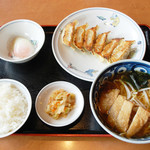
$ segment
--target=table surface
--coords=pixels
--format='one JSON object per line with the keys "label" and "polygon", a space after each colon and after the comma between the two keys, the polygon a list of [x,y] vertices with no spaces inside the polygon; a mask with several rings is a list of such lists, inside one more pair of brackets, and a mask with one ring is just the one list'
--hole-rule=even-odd
{"label": "table surface", "polygon": [[[150,1],[148,0],[140,1],[142,0],[125,0],[127,1],[119,0],[61,0],[20,0],[0,0],[0,26],[10,21],[17,19],[30,19],[37,22],[41,25],[56,25],[65,17],[71,13],[78,10],[90,7],[105,7],[115,9],[124,13],[129,16],[139,24],[147,25],[150,26],[150,20],[148,16],[150,16]],[[29,150],[36,149],[55,149],[55,150],[59,149],[63,150],[72,149],[72,150],[77,149],[87,149],[85,150],[94,149],[120,149],[124,150],[127,149],[129,150],[134,149],[139,150],[143,149],[145,150],[150,148],[150,144],[139,145],[126,143],[118,140],[112,137],[85,137],[77,136],[79,137],[71,136],[51,136],[35,135],[37,136],[29,135],[13,135],[5,138],[0,139],[0,149],[5,150],[5,149],[18,150],[16,149],[22,150],[31,149]]]}

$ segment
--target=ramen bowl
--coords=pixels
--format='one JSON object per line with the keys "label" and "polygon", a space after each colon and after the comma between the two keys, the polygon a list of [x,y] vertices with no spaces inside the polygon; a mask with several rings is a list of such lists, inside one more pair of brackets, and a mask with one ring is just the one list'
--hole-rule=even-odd
{"label": "ramen bowl", "polygon": [[[90,93],[90,106],[95,119],[96,119],[97,123],[107,132],[113,136],[118,139],[129,143],[142,144],[146,143],[150,143],[150,136],[134,137],[134,138],[132,137],[128,138],[122,134],[121,134],[115,131],[117,130],[112,129],[108,123],[108,115],[106,116],[104,118],[102,111],[98,108],[100,108],[100,97],[103,93],[102,91],[100,94],[100,91],[103,87],[105,83],[109,81],[111,82],[111,79],[113,79],[115,75],[123,75],[129,72],[137,71],[141,73],[146,73],[150,75],[150,63],[145,61],[142,61],[130,59],[128,60],[124,60],[113,63],[109,66],[100,72],[96,79],[94,81],[91,86]],[[128,130],[135,116],[134,116],[130,122],[130,124],[128,121],[128,126],[126,130],[126,134]],[[113,105],[112,103],[112,105],[107,113],[108,114],[110,113],[110,110]],[[119,116],[119,114],[117,117],[118,120]],[[109,86],[111,87],[112,85],[110,84]],[[114,96],[115,95],[111,96],[114,97]],[[121,108],[123,107],[122,105]],[[103,106],[102,104],[101,106]],[[137,108],[139,108],[138,106]],[[142,128],[141,129],[142,131]],[[139,131],[140,133],[140,130]]]}
{"label": "ramen bowl", "polygon": [[[0,27],[0,41],[1,45],[0,50],[0,58],[5,61],[13,63],[23,63],[29,61],[35,57],[38,54],[42,47],[44,43],[45,39],[45,34],[43,28],[37,23],[33,21],[24,19],[21,19],[17,20],[11,21],[7,23]],[[12,57],[12,55],[10,55],[10,51],[12,51],[12,49],[16,49],[16,53],[15,56],[19,56],[18,58],[16,57]],[[24,51],[20,50],[22,49],[26,49]],[[15,40],[15,39],[20,39],[16,41]]]}

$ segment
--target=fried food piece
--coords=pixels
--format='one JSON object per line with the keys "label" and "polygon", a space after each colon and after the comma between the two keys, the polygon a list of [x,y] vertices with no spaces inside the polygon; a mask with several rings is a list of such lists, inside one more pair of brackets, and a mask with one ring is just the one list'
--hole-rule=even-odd
{"label": "fried food piece", "polygon": [[129,126],[129,122],[131,113],[134,105],[132,102],[125,100],[122,106],[118,116],[117,119],[116,123],[116,127],[119,132],[124,133],[126,132]]}
{"label": "fried food piece", "polygon": [[62,40],[65,45],[72,47],[73,35],[74,35],[75,27],[77,23],[77,21],[74,21],[66,25],[62,33],[63,33],[62,36]]}
{"label": "fried food piece", "polygon": [[106,33],[99,34],[96,40],[96,42],[94,46],[94,53],[99,54],[97,55],[101,55],[101,51],[102,52],[104,47],[106,43],[107,37],[110,32],[104,32]]}
{"label": "fried food piece", "polygon": [[84,49],[88,51],[92,51],[96,38],[96,32],[98,28],[98,25],[96,25],[96,26],[91,28],[87,30],[86,29],[84,40]]}
{"label": "fried food piece", "polygon": [[114,39],[112,40],[104,47],[102,52],[101,55],[108,60],[109,60],[110,57],[114,49],[118,46],[120,39]]}
{"label": "fried food piece", "polygon": [[113,90],[109,90],[105,92],[102,92],[101,96],[100,94],[99,108],[100,109],[102,113],[108,113],[108,112],[110,108],[113,104],[116,98],[117,98],[120,91],[119,89],[111,89]]}
{"label": "fried food piece", "polygon": [[83,51],[84,38],[85,34],[85,30],[88,26],[88,24],[86,24],[81,26],[80,26],[76,28],[73,39],[73,46],[77,48],[78,49]]}
{"label": "fried food piece", "polygon": [[138,131],[140,131],[141,128],[145,125],[147,121],[150,116],[150,112],[149,112],[143,108],[141,107],[139,107],[130,125],[128,131],[127,129],[126,137],[130,138],[131,137],[135,135]]}
{"label": "fried food piece", "polygon": [[114,49],[111,56],[109,61],[112,63],[118,61],[119,60],[126,59],[128,56],[130,52],[130,47],[133,43],[135,41],[129,41],[121,40],[120,44]]}
{"label": "fried food piece", "polygon": [[126,99],[126,97],[121,95],[118,95],[117,99],[115,100],[112,106],[109,111],[107,119],[108,124],[112,127],[115,127],[118,115],[124,102]]}

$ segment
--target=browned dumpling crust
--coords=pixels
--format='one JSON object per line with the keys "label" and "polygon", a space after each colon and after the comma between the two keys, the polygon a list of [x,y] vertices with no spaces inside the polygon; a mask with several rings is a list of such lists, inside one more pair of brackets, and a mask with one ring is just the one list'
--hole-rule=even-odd
{"label": "browned dumpling crust", "polygon": [[98,29],[98,25],[96,26],[91,28],[87,30],[86,29],[84,40],[84,49],[88,51],[92,51],[96,38],[96,32]]}
{"label": "browned dumpling crust", "polygon": [[110,57],[113,51],[118,45],[120,41],[120,39],[115,39],[111,40],[107,45],[105,45],[101,54],[102,56],[108,60],[109,60]]}
{"label": "browned dumpling crust", "polygon": [[84,38],[85,34],[85,30],[88,26],[88,24],[87,24],[80,26],[76,28],[73,39],[73,46],[78,49],[83,51]]}
{"label": "browned dumpling crust", "polygon": [[101,55],[101,51],[102,52],[104,47],[106,44],[107,37],[110,32],[104,32],[106,33],[99,34],[94,45],[94,53],[98,53],[97,54]]}
{"label": "browned dumpling crust", "polygon": [[131,45],[135,42],[133,41],[129,41],[121,40],[120,44],[114,49],[111,56],[109,61],[112,63],[120,60],[125,59],[127,58],[130,52],[130,49]]}
{"label": "browned dumpling crust", "polygon": [[107,43],[108,36],[110,32],[110,31],[99,34],[97,37],[97,31],[99,27],[97,24],[95,27],[94,27],[87,29],[88,25],[89,24],[85,24],[78,27],[76,27],[78,21],[74,20],[76,21],[70,22],[72,23],[67,24],[63,30],[62,35],[62,42],[66,45],[74,49],[78,49],[84,52],[90,51],[92,55],[93,54],[99,57],[101,61],[104,61],[108,63],[112,63],[120,60],[129,58],[129,55],[132,49],[131,50],[131,45],[135,42],[133,41],[127,41],[122,38],[111,39],[109,43]]}
{"label": "browned dumpling crust", "polygon": [[72,47],[73,35],[74,35],[75,27],[77,23],[77,21],[73,21],[75,22],[72,22],[66,25],[63,31],[63,35],[62,40],[65,45]]}

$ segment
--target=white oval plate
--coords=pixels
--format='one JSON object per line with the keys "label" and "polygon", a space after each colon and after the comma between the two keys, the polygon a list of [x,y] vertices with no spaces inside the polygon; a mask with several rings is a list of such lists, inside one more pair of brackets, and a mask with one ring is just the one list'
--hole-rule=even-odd
{"label": "white oval plate", "polygon": [[[62,81],[56,81],[58,82],[54,82],[47,85],[43,88],[41,90],[37,96],[35,104],[35,106],[37,114],[42,121],[48,125],[56,127],[62,127],[68,125],[72,123],[76,120],[78,119],[78,118],[81,114],[83,110],[84,106],[84,99],[82,94],[80,90],[74,85],[68,82]],[[48,102],[51,92],[58,89],[63,89],[67,91],[75,94],[76,98],[75,108],[68,113],[67,117],[58,119],[56,120],[51,117],[45,112],[46,108],[46,106],[48,103]]]}
{"label": "white oval plate", "polygon": [[134,49],[135,47],[136,51],[136,52],[132,58],[132,59],[136,58],[137,59],[142,60],[145,54],[146,46],[145,38],[141,29],[136,22],[126,15],[118,11],[112,9],[104,8],[89,8],[81,10],[80,10],[71,14],[62,20],[57,27],[54,32],[52,40],[52,47],[53,53],[57,61],[62,68],[72,75],[78,78],[83,80],[92,82],[96,76],[97,76],[99,71],[103,70],[107,65],[108,67],[108,63],[104,62],[100,62],[100,60],[94,56],[90,55],[86,53],[83,53],[66,46],[62,43],[61,36],[61,32],[67,24],[77,19],[79,23],[78,26],[88,23],[89,25],[88,29],[89,28],[94,26],[99,25],[99,27],[98,34],[109,31],[111,31],[111,32],[108,37],[108,39],[117,38],[125,38],[125,40],[135,40],[135,42],[132,47]]}

